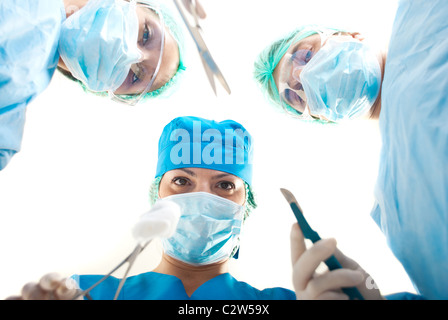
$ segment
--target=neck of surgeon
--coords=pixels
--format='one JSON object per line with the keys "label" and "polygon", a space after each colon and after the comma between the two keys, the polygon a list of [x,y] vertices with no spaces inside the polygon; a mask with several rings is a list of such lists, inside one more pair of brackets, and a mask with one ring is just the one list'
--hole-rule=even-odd
{"label": "neck of surgeon", "polygon": [[229,258],[215,263],[198,266],[188,264],[178,260],[166,254],[163,254],[161,261],[157,267],[152,271],[155,272],[165,274],[172,275],[181,280],[186,292],[189,297],[193,294],[196,289],[209,280],[221,274],[229,272]]}
{"label": "neck of surgeon", "polygon": [[[381,85],[380,90],[380,91],[376,100],[372,107],[371,107],[369,115],[369,119],[378,120],[380,115],[381,109],[381,105],[382,87]],[[381,70],[381,84],[383,83],[385,67],[386,62],[387,58],[387,50],[382,50],[382,51],[378,53],[378,57]]]}
{"label": "neck of surgeon", "polygon": [[67,18],[71,16],[74,13],[79,10],[87,4],[88,0],[63,0]]}

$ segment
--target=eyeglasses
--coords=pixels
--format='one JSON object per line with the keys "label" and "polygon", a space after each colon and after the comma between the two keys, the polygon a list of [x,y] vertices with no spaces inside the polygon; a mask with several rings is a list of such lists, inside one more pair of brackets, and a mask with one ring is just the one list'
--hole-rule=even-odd
{"label": "eyeglasses", "polygon": [[[141,45],[144,47],[150,47],[158,50],[151,50],[151,52],[159,53],[158,61],[152,74],[149,81],[141,92],[134,94],[116,94],[117,90],[113,91],[109,89],[108,93],[109,97],[114,101],[134,106],[139,103],[144,96],[150,91],[159,72],[162,61],[165,41],[165,25],[164,20],[159,8],[148,3],[148,1],[142,0],[136,2],[137,6],[151,10],[158,17],[161,33],[161,37],[150,37],[150,27],[145,21],[145,26],[142,35]],[[144,67],[140,60],[139,62],[132,64],[130,68],[129,73],[125,81],[131,84],[137,84],[138,82],[145,81],[144,79],[148,78],[151,71]]]}

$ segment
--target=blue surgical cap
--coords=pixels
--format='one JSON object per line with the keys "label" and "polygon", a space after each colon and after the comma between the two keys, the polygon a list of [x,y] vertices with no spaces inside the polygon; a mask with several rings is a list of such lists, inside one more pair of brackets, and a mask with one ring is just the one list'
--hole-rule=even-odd
{"label": "blue surgical cap", "polygon": [[252,170],[253,152],[252,137],[242,125],[232,120],[227,120],[218,122],[197,117],[191,117],[177,117],[164,127],[158,146],[158,162],[157,166],[156,177],[160,177],[166,172],[175,169],[194,167],[210,169],[224,172],[232,174],[240,178],[250,185],[252,182]]}

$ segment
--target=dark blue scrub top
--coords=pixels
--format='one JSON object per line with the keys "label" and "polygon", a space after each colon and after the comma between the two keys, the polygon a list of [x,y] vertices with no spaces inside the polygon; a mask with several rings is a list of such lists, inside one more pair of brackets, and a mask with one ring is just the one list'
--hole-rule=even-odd
{"label": "dark blue scrub top", "polygon": [[[228,273],[223,274],[211,279],[203,284],[189,297],[186,293],[183,285],[180,279],[174,276],[153,272],[149,272],[127,278],[125,283],[117,300],[296,300],[295,293],[288,289],[278,287],[259,290],[244,282],[238,281]],[[91,291],[91,297],[95,300],[112,300],[121,279],[110,277]],[[102,278],[102,275],[82,275],[78,277],[79,287],[84,290],[88,288]]]}

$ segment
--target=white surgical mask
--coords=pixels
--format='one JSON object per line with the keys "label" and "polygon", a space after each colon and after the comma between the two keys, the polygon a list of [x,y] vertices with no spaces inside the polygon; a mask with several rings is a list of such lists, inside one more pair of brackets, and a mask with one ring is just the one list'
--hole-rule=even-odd
{"label": "white surgical mask", "polygon": [[59,52],[64,62],[74,77],[83,82],[90,90],[98,92],[116,89],[122,85],[126,78],[132,65],[140,60],[142,55],[137,46],[139,27],[135,1],[129,2],[121,0],[90,0],[82,9],[72,15],[63,23],[59,43]]}
{"label": "white surgical mask", "polygon": [[322,116],[331,121],[336,122],[343,120],[357,118],[363,116],[371,109],[379,94],[381,83],[381,71],[377,56],[371,48],[362,42],[356,40],[346,41],[338,41],[331,38],[303,69],[300,76],[311,115]]}
{"label": "white surgical mask", "polygon": [[194,265],[205,265],[217,262],[229,258],[234,248],[238,245],[244,213],[244,207],[230,200],[205,192],[197,192],[193,193],[186,193],[165,197],[164,200],[169,200],[178,204],[181,208],[181,216],[175,232],[173,236],[167,239],[163,239],[162,243],[165,253],[174,258],[183,262]]}

